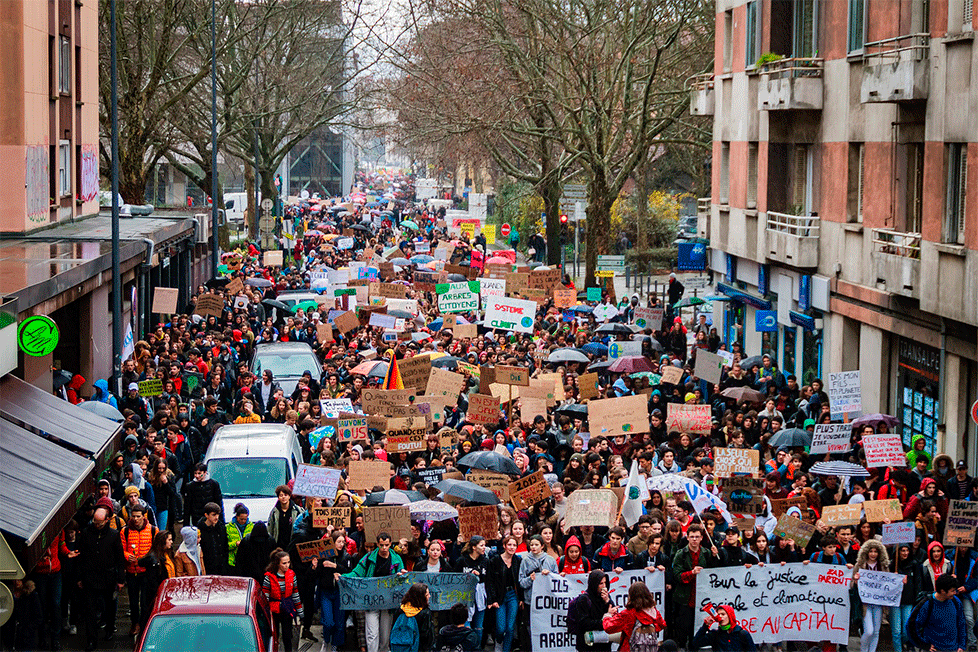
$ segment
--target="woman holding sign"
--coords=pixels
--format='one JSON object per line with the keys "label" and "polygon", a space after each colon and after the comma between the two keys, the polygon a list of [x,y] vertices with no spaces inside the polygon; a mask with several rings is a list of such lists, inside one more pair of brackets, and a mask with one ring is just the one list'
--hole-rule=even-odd
{"label": "woman holding sign", "polygon": [[[890,561],[885,548],[879,541],[873,539],[864,543],[859,551],[852,580],[858,582],[860,578],[860,572],[865,570],[876,571],[884,571],[889,568]],[[883,612],[883,605],[863,603],[863,632],[860,638],[860,646],[861,652],[875,652],[878,646]]]}

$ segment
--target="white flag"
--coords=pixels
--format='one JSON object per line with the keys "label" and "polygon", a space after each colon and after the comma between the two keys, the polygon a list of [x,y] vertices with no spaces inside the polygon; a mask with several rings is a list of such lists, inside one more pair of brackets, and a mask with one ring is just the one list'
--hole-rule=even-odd
{"label": "white flag", "polygon": [[122,355],[122,361],[128,360],[134,353],[134,337],[131,322],[126,325],[126,332],[123,344]]}
{"label": "white flag", "polygon": [[643,514],[643,505],[644,501],[649,499],[649,495],[647,484],[642,478],[639,472],[639,466],[637,458],[632,463],[627,485],[626,485],[621,514],[624,518],[628,527],[633,527],[638,521]]}

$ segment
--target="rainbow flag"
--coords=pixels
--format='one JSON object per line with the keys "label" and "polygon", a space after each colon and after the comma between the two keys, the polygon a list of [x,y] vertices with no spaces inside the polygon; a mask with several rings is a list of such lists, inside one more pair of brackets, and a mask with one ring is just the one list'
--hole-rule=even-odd
{"label": "rainbow flag", "polygon": [[397,365],[396,357],[394,355],[392,350],[389,356],[389,368],[385,376],[382,387],[384,389],[404,389],[403,381]]}

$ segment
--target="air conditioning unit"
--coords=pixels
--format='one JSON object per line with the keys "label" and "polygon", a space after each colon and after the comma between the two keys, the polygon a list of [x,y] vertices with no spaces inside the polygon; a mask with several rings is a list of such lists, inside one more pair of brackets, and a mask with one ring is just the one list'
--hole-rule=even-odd
{"label": "air conditioning unit", "polygon": [[207,244],[210,239],[211,215],[209,214],[195,214],[194,217],[198,224],[196,242],[199,244]]}

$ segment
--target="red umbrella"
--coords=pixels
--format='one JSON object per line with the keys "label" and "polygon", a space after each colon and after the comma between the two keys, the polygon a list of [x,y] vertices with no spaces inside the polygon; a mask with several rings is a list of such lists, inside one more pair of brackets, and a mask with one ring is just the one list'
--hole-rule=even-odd
{"label": "red umbrella", "polygon": [[357,374],[366,376],[372,371],[375,366],[382,362],[374,360],[372,361],[365,361],[361,363],[355,367],[349,372],[352,374]]}
{"label": "red umbrella", "polygon": [[608,368],[608,372],[619,373],[656,372],[648,359],[642,356],[624,356],[615,360]]}
{"label": "red umbrella", "polygon": [[513,263],[507,258],[498,256],[494,256],[486,260],[486,264],[504,264],[508,265]]}

